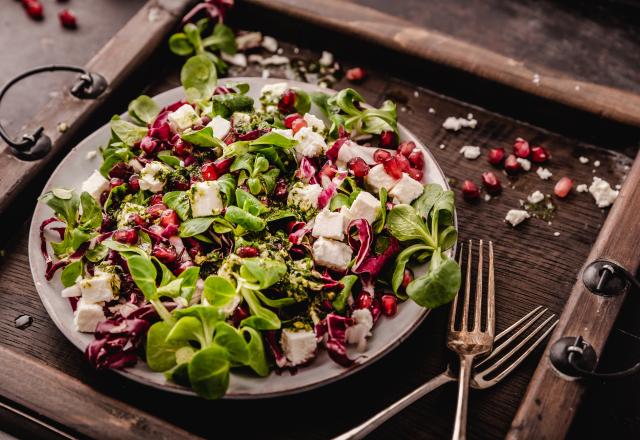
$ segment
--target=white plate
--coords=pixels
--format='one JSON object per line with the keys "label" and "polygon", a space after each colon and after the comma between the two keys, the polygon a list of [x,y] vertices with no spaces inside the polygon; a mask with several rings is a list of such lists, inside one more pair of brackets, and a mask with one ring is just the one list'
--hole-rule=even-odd
{"label": "white plate", "polygon": [[[417,305],[410,300],[399,306],[397,314],[392,318],[381,316],[374,328],[373,335],[369,340],[367,349],[363,354],[351,350],[349,355],[357,361],[349,368],[341,367],[330,359],[325,350],[321,350],[317,358],[308,366],[300,369],[294,375],[284,372],[279,375],[274,372],[265,378],[236,373],[232,373],[226,398],[260,398],[295,393],[314,388],[348,376],[383,356],[407,338],[428,314],[428,310]],[[43,220],[51,216],[52,212],[46,205],[38,203],[31,224],[29,240],[29,259],[36,288],[47,311],[61,332],[76,346],[83,351],[92,339],[94,335],[79,333],[74,328],[72,311],[68,301],[60,295],[62,288],[58,273],[51,282],[44,278],[45,266],[40,250],[39,228]],[[79,188],[81,184],[100,164],[100,155],[90,160],[86,154],[109,142],[110,132],[108,123],[79,143],[56,168],[45,187],[45,192],[55,187],[68,187]],[[151,371],[141,360],[136,366],[120,372],[124,376],[147,385],[182,394],[194,394],[191,390],[166,381],[163,374]],[[415,136],[400,125],[399,129],[401,140],[412,140],[426,152],[424,183],[438,183],[448,189],[447,180],[431,154]],[[253,78],[225,78],[221,82],[245,82],[251,85],[249,95],[256,99],[263,85],[284,80]],[[154,98],[159,105],[164,106],[183,98],[183,92],[180,87],[163,93]],[[328,91],[309,84],[292,81],[287,82],[308,91]],[[311,111],[320,116],[320,111],[314,107]]]}

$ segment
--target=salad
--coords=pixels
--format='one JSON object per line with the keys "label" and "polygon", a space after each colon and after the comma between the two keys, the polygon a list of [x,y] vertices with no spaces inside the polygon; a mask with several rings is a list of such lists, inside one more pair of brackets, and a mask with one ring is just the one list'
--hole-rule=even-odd
{"label": "salad", "polygon": [[[450,302],[460,286],[460,267],[444,253],[456,243],[453,193],[435,184],[423,185],[425,155],[412,141],[399,142],[395,105],[388,100],[379,108],[369,107],[354,89],[344,89],[335,94],[309,93],[281,82],[264,86],[256,103],[248,94],[248,84],[237,83],[219,84],[205,57],[199,54],[187,60],[181,76],[186,98],[163,108],[144,95],[130,103],[127,118],[112,117],[110,141],[99,149],[104,161],[79,188],[54,188],[39,199],[55,212],[41,226],[42,252],[47,264],[46,279],[60,273],[63,297],[68,298],[77,331],[95,335],[85,354],[94,367],[124,369],[144,360],[151,369],[209,399],[224,396],[232,369],[267,377],[271,370],[294,369],[311,364],[320,349],[341,365],[350,366],[356,358],[346,350],[364,351],[378,319],[393,319],[399,303],[409,300],[429,309]],[[415,278],[411,268],[416,264],[427,264],[427,272]]]}

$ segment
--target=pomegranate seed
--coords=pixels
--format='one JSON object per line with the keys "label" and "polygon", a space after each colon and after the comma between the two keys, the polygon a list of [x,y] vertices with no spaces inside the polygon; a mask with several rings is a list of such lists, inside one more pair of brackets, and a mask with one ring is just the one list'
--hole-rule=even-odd
{"label": "pomegranate seed", "polygon": [[134,174],[128,179],[130,189],[134,192],[135,192],[139,191],[140,187],[139,182],[139,176]]}
{"label": "pomegranate seed", "polygon": [[159,203],[149,206],[146,210],[147,214],[153,219],[155,219],[160,218],[164,211],[167,210],[167,206],[163,203]]}
{"label": "pomegranate seed", "polygon": [[77,20],[75,14],[71,11],[67,9],[63,9],[58,15],[60,22],[62,26],[68,29],[75,29],[77,26]]}
{"label": "pomegranate seed", "polygon": [[521,138],[517,138],[514,144],[514,152],[517,157],[523,158],[527,158],[530,154],[530,150],[529,143],[525,140]]}
{"label": "pomegranate seed", "polygon": [[505,155],[505,151],[504,148],[500,147],[498,148],[494,148],[489,151],[488,158],[489,163],[493,165],[497,165],[501,164],[504,159]]}
{"label": "pomegranate seed", "polygon": [[155,194],[149,198],[149,205],[163,204],[165,210],[167,207],[163,203],[163,195],[159,193],[158,193],[156,194]]}
{"label": "pomegranate seed", "polygon": [[178,235],[179,230],[179,226],[176,224],[171,224],[167,226],[166,226],[164,230],[162,231],[161,235],[166,238],[169,238]]}
{"label": "pomegranate seed", "polygon": [[196,161],[195,156],[191,155],[189,155],[183,158],[183,162],[185,167],[189,166],[195,163]]}
{"label": "pomegranate seed", "polygon": [[151,128],[149,131],[149,135],[150,137],[165,141],[169,139],[171,132],[170,126],[167,122],[157,127]]}
{"label": "pomegranate seed", "polygon": [[378,149],[374,152],[373,156],[373,160],[377,163],[382,163],[392,157],[391,153],[388,151],[382,149]]}
{"label": "pomegranate seed", "polygon": [[158,145],[158,141],[157,141],[152,138],[148,136],[146,136],[141,140],[140,144],[140,148],[147,154],[150,154],[156,149]]}
{"label": "pomegranate seed", "polygon": [[559,197],[563,198],[567,196],[571,190],[573,186],[573,180],[567,177],[562,177],[556,184],[554,188],[554,194]]}
{"label": "pomegranate seed", "polygon": [[283,94],[280,99],[278,103],[278,109],[281,113],[285,114],[289,114],[295,112],[295,107],[296,95],[295,91],[291,89],[287,89]]}
{"label": "pomegranate seed", "polygon": [[177,260],[177,253],[175,248],[171,245],[159,243],[153,246],[152,255],[159,259],[162,263],[171,263]]}
{"label": "pomegranate seed", "polygon": [[101,227],[100,228],[100,232],[103,233],[109,231],[115,227],[116,223],[115,219],[107,214],[103,214],[102,219]]}
{"label": "pomegranate seed", "polygon": [[371,302],[371,307],[370,305],[369,309],[371,312],[373,319],[374,323],[376,322],[379,317],[381,313],[381,309],[380,304],[377,298],[373,298]]}
{"label": "pomegranate seed", "polygon": [[234,157],[228,157],[230,158],[219,159],[215,162],[214,163],[216,170],[217,174],[220,176],[227,173],[235,159]]}
{"label": "pomegranate seed", "polygon": [[416,150],[412,151],[408,158],[412,166],[418,169],[418,170],[422,170],[424,167],[424,156],[422,151],[418,149],[414,149]]}
{"label": "pomegranate seed", "polygon": [[123,162],[116,162],[111,169],[108,174],[110,178],[117,178],[125,180],[129,178],[133,173],[133,168],[127,164]]}
{"label": "pomegranate seed", "polygon": [[190,184],[186,179],[182,178],[176,178],[175,180],[171,181],[169,185],[172,190],[181,191],[185,191],[189,189],[190,188]]}
{"label": "pomegranate seed", "polygon": [[244,246],[237,249],[236,253],[239,257],[246,258],[252,258],[258,256],[259,252],[257,248],[250,246]]}
{"label": "pomegranate seed", "polygon": [[355,157],[350,160],[347,164],[349,170],[357,177],[365,177],[369,171],[369,167],[364,160],[360,157]]}
{"label": "pomegranate seed", "polygon": [[215,163],[210,162],[209,163],[205,163],[201,168],[201,170],[202,176],[205,181],[212,181],[217,180],[219,176],[218,176],[216,168],[214,164]]}
{"label": "pomegranate seed", "polygon": [[141,215],[137,214],[133,214],[128,217],[128,221],[134,220],[132,221],[139,226],[147,227],[147,223],[146,221]]}
{"label": "pomegranate seed", "polygon": [[306,127],[307,127],[307,122],[302,118],[297,118],[291,123],[291,127],[293,131],[294,134],[298,132],[301,128]]}
{"label": "pomegranate seed", "polygon": [[409,284],[413,281],[414,277],[414,275],[411,269],[406,268],[404,271],[403,278],[401,285],[402,287],[406,289]]}
{"label": "pomegranate seed", "polygon": [[507,173],[512,174],[513,174],[521,170],[521,165],[517,160],[515,155],[514,154],[510,154],[506,159],[504,163],[504,168]]}
{"label": "pomegranate seed", "polygon": [[382,312],[387,316],[394,316],[397,311],[397,301],[395,296],[390,294],[386,294],[381,297]]}
{"label": "pomegranate seed", "polygon": [[36,0],[30,0],[28,1],[23,1],[23,5],[27,14],[29,15],[29,17],[35,20],[41,20],[43,17],[43,6]]}
{"label": "pomegranate seed", "polygon": [[133,245],[137,243],[138,237],[138,233],[136,229],[130,228],[125,229],[121,229],[114,232],[113,237],[112,235],[113,240],[117,241],[121,243]]}
{"label": "pomegranate seed", "polygon": [[298,119],[302,116],[298,113],[294,113],[287,115],[284,119],[283,124],[287,129],[291,129],[292,127],[293,122]]}
{"label": "pomegranate seed", "polygon": [[160,219],[159,224],[164,227],[166,227],[170,225],[179,225],[180,221],[175,211],[171,209],[165,209],[160,216]]}
{"label": "pomegranate seed", "polygon": [[408,157],[413,151],[416,147],[416,144],[412,141],[406,141],[399,144],[397,149],[397,153],[406,157]]}
{"label": "pomegranate seed", "polygon": [[347,79],[347,80],[355,82],[363,80],[367,75],[365,70],[359,67],[358,67],[347,70],[345,75]]}
{"label": "pomegranate seed", "polygon": [[187,238],[183,238],[183,240],[187,248],[188,254],[189,254],[191,258],[195,258],[196,256],[202,252],[202,246],[199,241],[196,240],[190,237],[185,237]]}
{"label": "pomegranate seed", "polygon": [[356,308],[359,309],[367,309],[371,306],[372,302],[372,298],[368,293],[364,292],[358,297],[358,298],[356,302]]}
{"label": "pomegranate seed", "polygon": [[119,178],[111,178],[109,182],[110,187],[113,188],[114,188],[121,185],[125,183],[124,180],[123,180]]}
{"label": "pomegranate seed", "polygon": [[400,165],[397,160],[397,156],[395,156],[382,163],[387,174],[394,178],[399,179],[402,177],[402,169]]}
{"label": "pomegranate seed", "polygon": [[415,168],[410,168],[407,172],[409,176],[415,180],[421,182],[424,174],[423,170],[419,170]]}
{"label": "pomegranate seed", "polygon": [[406,156],[399,154],[397,155],[396,156],[396,160],[400,167],[403,172],[408,172],[408,171],[411,167],[411,165],[409,161]]}
{"label": "pomegranate seed", "polygon": [[380,139],[379,146],[382,148],[391,149],[395,148],[397,144],[396,141],[396,134],[392,131],[385,131],[380,134]]}
{"label": "pomegranate seed", "polygon": [[183,158],[183,157],[192,153],[193,149],[192,145],[189,143],[181,139],[179,139],[175,144],[172,149],[175,154],[179,157]]}
{"label": "pomegranate seed", "polygon": [[478,199],[480,196],[480,190],[478,186],[473,182],[469,180],[465,180],[462,185],[462,190],[463,196],[466,200],[470,201]]}
{"label": "pomegranate seed", "polygon": [[531,160],[536,163],[543,163],[550,159],[550,155],[548,151],[545,147],[540,146],[536,146],[531,148]]}
{"label": "pomegranate seed", "polygon": [[288,195],[288,188],[287,181],[284,179],[279,179],[275,186],[273,194],[275,198],[281,199],[285,199]]}
{"label": "pomegranate seed", "polygon": [[492,172],[483,172],[482,175],[482,181],[483,185],[488,192],[493,195],[499,194],[503,190],[500,182],[496,175]]}

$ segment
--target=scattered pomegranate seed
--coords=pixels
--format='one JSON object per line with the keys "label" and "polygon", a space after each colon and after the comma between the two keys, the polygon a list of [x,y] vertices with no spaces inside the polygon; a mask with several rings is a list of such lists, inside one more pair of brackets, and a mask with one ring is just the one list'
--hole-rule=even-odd
{"label": "scattered pomegranate seed", "polygon": [[396,160],[400,167],[403,172],[408,172],[408,171],[411,167],[411,165],[409,161],[406,156],[399,154],[397,155],[396,156]]}
{"label": "scattered pomegranate seed", "polygon": [[368,293],[364,292],[358,297],[358,298],[356,302],[356,308],[361,309],[367,309],[371,306],[372,302],[372,298]]}
{"label": "scattered pomegranate seed", "polygon": [[166,238],[169,238],[178,235],[179,230],[179,226],[176,224],[171,224],[167,226],[166,226],[162,232],[161,235]]}
{"label": "scattered pomegranate seed", "polygon": [[545,147],[540,146],[536,146],[531,148],[531,160],[536,163],[543,163],[550,159],[550,155],[548,151]]}
{"label": "scattered pomegranate seed", "polygon": [[213,181],[218,179],[218,174],[214,163],[210,162],[204,164],[201,168],[201,172],[202,176],[205,181]]}
{"label": "scattered pomegranate seed", "polygon": [[109,184],[111,188],[114,188],[121,185],[125,183],[123,179],[117,178],[116,179],[115,177],[110,179]]}
{"label": "scattered pomegranate seed", "polygon": [[382,163],[388,159],[392,157],[391,153],[388,151],[382,149],[378,149],[374,152],[373,156],[373,160],[377,163]]}
{"label": "scattered pomegranate seed", "polygon": [[160,217],[167,208],[167,206],[163,203],[155,203],[157,204],[150,205],[146,210],[147,214],[153,219],[155,219],[160,218]]}
{"label": "scattered pomegranate seed", "polygon": [[397,149],[397,153],[406,157],[408,157],[413,151],[416,147],[416,144],[412,141],[406,141],[399,144]]}
{"label": "scattered pomegranate seed", "polygon": [[391,294],[386,294],[381,297],[382,312],[387,316],[394,316],[397,311],[397,301],[395,296]]}
{"label": "scattered pomegranate seed", "polygon": [[75,15],[72,11],[67,9],[63,9],[58,15],[60,22],[62,26],[68,29],[75,29],[77,26],[77,20]]}
{"label": "scattered pomegranate seed", "polygon": [[411,269],[407,268],[404,271],[403,277],[402,281],[401,286],[406,289],[409,284],[413,281],[414,277],[414,275]]}
{"label": "scattered pomegranate seed", "polygon": [[273,196],[279,199],[285,199],[288,195],[288,188],[287,181],[284,179],[279,179],[274,189]]}
{"label": "scattered pomegranate seed", "polygon": [[165,209],[160,216],[160,219],[159,224],[164,227],[166,227],[170,225],[179,225],[180,221],[175,211],[171,209]]}
{"label": "scattered pomegranate seed", "polygon": [[130,228],[125,229],[121,229],[114,232],[113,237],[112,235],[113,240],[117,241],[121,243],[133,245],[137,243],[138,238],[138,234],[136,229]]}
{"label": "scattered pomegranate seed", "polygon": [[369,167],[364,160],[360,157],[355,157],[350,160],[347,164],[348,169],[357,177],[365,177],[369,171]]}
{"label": "scattered pomegranate seed", "polygon": [[504,168],[507,173],[512,174],[516,173],[522,169],[521,165],[517,160],[516,156],[514,154],[510,154],[506,159],[504,163]]}
{"label": "scattered pomegranate seed", "polygon": [[563,198],[567,196],[571,190],[573,186],[573,180],[567,177],[562,177],[556,184],[554,188],[554,194],[559,197]]}
{"label": "scattered pomegranate seed", "polygon": [[191,155],[189,155],[183,158],[183,162],[185,167],[189,166],[196,162],[195,156]]}
{"label": "scattered pomegranate seed", "polygon": [[376,322],[379,317],[381,313],[381,310],[380,303],[377,298],[373,298],[371,302],[371,307],[370,305],[369,309],[371,312],[373,319],[374,323]]}
{"label": "scattered pomegranate seed", "polygon": [[141,215],[137,214],[133,214],[128,217],[128,221],[134,220],[132,221],[139,226],[147,227],[147,223],[146,221]]}
{"label": "scattered pomegranate seed", "polygon": [[220,176],[227,173],[235,159],[234,157],[227,157],[229,158],[219,159],[214,162],[217,174]]}
{"label": "scattered pomegranate seed", "polygon": [[336,175],[338,170],[337,169],[331,162],[326,162],[318,173],[318,176],[321,180],[323,176],[325,176],[330,180],[332,180]]}
{"label": "scattered pomegranate seed", "polygon": [[347,79],[347,80],[355,82],[363,80],[367,75],[366,71],[359,67],[358,67],[347,70],[345,75]]}
{"label": "scattered pomegranate seed", "polygon": [[504,148],[500,147],[498,148],[494,148],[489,151],[488,158],[489,163],[493,165],[497,165],[501,164],[504,159],[505,155],[505,151]]}
{"label": "scattered pomegranate seed", "polygon": [[111,169],[108,174],[110,178],[118,178],[126,180],[133,174],[133,168],[123,162],[117,162]]}
{"label": "scattered pomegranate seed", "polygon": [[298,113],[293,113],[288,115],[284,118],[283,124],[284,123],[285,128],[291,129],[292,127],[293,122],[298,119],[302,116]]}
{"label": "scattered pomegranate seed", "polygon": [[244,246],[237,249],[236,253],[239,257],[246,258],[250,258],[257,257],[259,253],[258,249],[252,246]]}
{"label": "scattered pomegranate seed", "polygon": [[397,156],[395,156],[382,163],[387,174],[394,178],[399,179],[402,177],[402,169],[400,165],[397,160]]}
{"label": "scattered pomegranate seed", "polygon": [[148,133],[149,136],[160,140],[169,140],[170,135],[171,131],[170,127],[168,123],[165,123],[155,128],[151,128]]}
{"label": "scattered pomegranate seed", "polygon": [[503,190],[500,182],[496,175],[492,172],[483,172],[482,175],[482,181],[483,185],[488,192],[493,195],[499,194]]}
{"label": "scattered pomegranate seed", "polygon": [[396,147],[396,134],[392,131],[385,131],[380,134],[380,140],[379,145],[381,148],[392,149]]}
{"label": "scattered pomegranate seed", "polygon": [[129,181],[128,179],[130,189],[134,192],[135,192],[139,191],[140,187],[139,182],[139,176],[134,174],[130,176]]}
{"label": "scattered pomegranate seed", "polygon": [[145,153],[150,154],[156,149],[158,145],[158,141],[157,141],[152,138],[148,136],[146,136],[141,140],[140,145],[140,147]]}
{"label": "scattered pomegranate seed", "polygon": [[35,20],[40,20],[44,17],[43,11],[44,13],[43,6],[36,0],[23,0],[23,5],[28,16]]}
{"label": "scattered pomegranate seed", "polygon": [[302,118],[297,118],[292,122],[291,127],[292,129],[294,134],[298,132],[301,128],[306,127],[307,127],[307,122]]}
{"label": "scattered pomegranate seed", "polygon": [[421,182],[424,175],[424,172],[415,168],[410,168],[407,172],[410,177],[417,181]]}
{"label": "scattered pomegranate seed", "polygon": [[198,240],[194,239],[191,237],[184,237],[183,240],[187,249],[187,251],[191,258],[195,258],[196,256],[202,252],[202,246]]}
{"label": "scattered pomegranate seed", "polygon": [[295,112],[295,107],[296,95],[295,91],[291,89],[287,89],[283,94],[280,99],[278,103],[278,109],[281,113],[285,114],[289,114]]}
{"label": "scattered pomegranate seed", "polygon": [[521,138],[517,138],[514,144],[514,152],[517,157],[523,158],[527,158],[530,154],[530,148],[529,143],[525,140]]}
{"label": "scattered pomegranate seed", "polygon": [[149,205],[152,206],[150,205],[162,204],[164,207],[165,210],[167,208],[165,204],[164,206],[163,199],[163,194],[159,193],[152,195],[149,200]]}
{"label": "scattered pomegranate seed", "polygon": [[192,153],[193,149],[193,146],[189,143],[179,138],[173,147],[173,152],[178,156],[182,158]]}
{"label": "scattered pomegranate seed", "polygon": [[473,182],[469,180],[465,180],[462,185],[462,190],[463,196],[466,200],[471,201],[478,199],[480,196],[480,190],[478,186]]}
{"label": "scattered pomegranate seed", "polygon": [[417,168],[418,170],[422,170],[424,167],[424,157],[423,152],[419,149],[414,149],[408,157],[408,159],[413,167]]}
{"label": "scattered pomegranate seed", "polygon": [[157,243],[153,248],[152,255],[159,259],[163,263],[171,263],[177,260],[177,253],[175,248],[171,245],[161,243]]}

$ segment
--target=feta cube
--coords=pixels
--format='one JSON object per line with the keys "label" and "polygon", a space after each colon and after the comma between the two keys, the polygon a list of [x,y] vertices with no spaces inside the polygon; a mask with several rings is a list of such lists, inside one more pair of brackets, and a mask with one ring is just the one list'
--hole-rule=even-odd
{"label": "feta cube", "polygon": [[78,285],[79,284],[75,284],[71,286],[66,288],[61,291],[61,296],[64,298],[74,297],[78,297],[82,295],[82,293]]}
{"label": "feta cube", "polygon": [[607,207],[613,204],[619,193],[619,191],[612,189],[609,183],[602,179],[597,177],[593,177],[593,181],[588,190],[593,196],[598,207],[602,208]]}
{"label": "feta cube", "polygon": [[528,202],[534,204],[536,204],[544,200],[544,195],[541,191],[537,190],[536,191],[527,197]]}
{"label": "feta cube", "polygon": [[505,220],[511,224],[514,228],[525,220],[530,217],[529,213],[524,210],[517,210],[513,209],[509,210],[505,218]]}
{"label": "feta cube", "polygon": [[352,251],[351,247],[341,242],[321,237],[314,242],[312,249],[313,258],[316,264],[337,270],[346,270],[352,258]]}
{"label": "feta cube", "polygon": [[312,129],[312,130],[317,132],[321,132],[325,129],[325,125],[323,121],[314,115],[310,113],[306,113],[303,117],[303,119],[307,122],[307,126]]}
{"label": "feta cube", "polygon": [[303,364],[313,358],[315,355],[317,347],[317,341],[315,333],[312,331],[296,331],[285,329],[282,333],[280,341],[283,351],[288,361],[288,365],[293,366]]}
{"label": "feta cube", "polygon": [[204,181],[193,184],[189,193],[191,202],[192,216],[195,217],[209,216],[220,213],[224,207],[224,205],[221,197],[219,184],[215,181]]}
{"label": "feta cube", "polygon": [[309,157],[315,157],[326,151],[328,148],[322,135],[314,131],[309,127],[303,127],[294,135],[294,139],[299,142],[294,147],[298,155]]}
{"label": "feta cube", "polygon": [[165,174],[169,172],[169,168],[160,162],[156,161],[153,161],[145,165],[141,172],[139,181],[140,189],[144,190],[148,190],[154,193],[162,192],[166,178]]}
{"label": "feta cube", "polygon": [[206,126],[212,128],[213,136],[221,140],[225,138],[229,131],[231,127],[231,123],[226,119],[218,115],[216,115]]}
{"label": "feta cube", "polygon": [[190,104],[184,104],[176,110],[168,114],[168,119],[170,126],[174,131],[179,133],[200,123],[201,119]]}
{"label": "feta cube", "polygon": [[93,333],[100,322],[106,319],[103,310],[103,304],[88,303],[82,298],[78,301],[74,316],[74,323],[77,331],[82,332]]}
{"label": "feta cube", "polygon": [[365,219],[371,225],[377,218],[381,210],[381,202],[374,196],[366,191],[361,191],[353,202],[347,213],[347,223],[353,220],[360,219]]}
{"label": "feta cube", "polygon": [[81,191],[89,193],[95,200],[99,201],[101,194],[109,189],[109,181],[103,177],[101,173],[97,170],[93,170],[95,171],[83,182],[81,187]]}
{"label": "feta cube", "polygon": [[376,163],[373,159],[373,155],[376,149],[360,145],[350,140],[346,140],[342,145],[338,151],[336,165],[341,169],[346,169],[348,162],[352,159],[358,157],[362,158],[366,163],[371,164]]}
{"label": "feta cube", "polygon": [[316,217],[312,231],[312,237],[323,237],[342,241],[344,237],[345,219],[342,213],[338,212],[332,212],[327,209],[323,209]]}
{"label": "feta cube", "polygon": [[551,176],[552,178],[552,174],[548,169],[541,167],[539,167],[536,171],[537,175],[543,180],[548,180]]}
{"label": "feta cube", "polygon": [[289,192],[287,203],[290,206],[296,206],[305,211],[311,209],[317,209],[318,205],[318,198],[323,189],[319,184],[304,185],[300,183],[295,185]]}
{"label": "feta cube", "polygon": [[357,351],[363,351],[366,349],[366,338],[371,336],[371,329],[373,326],[373,318],[371,312],[367,309],[355,309],[352,314],[355,324],[347,328],[345,335],[348,343],[353,344],[357,344]]}
{"label": "feta cube", "polygon": [[389,192],[389,196],[393,198],[393,203],[397,204],[400,203],[409,204],[423,193],[424,189],[423,184],[412,178],[407,173],[403,173],[402,177],[399,181]]}
{"label": "feta cube", "polygon": [[84,302],[89,304],[112,300],[117,296],[120,286],[120,280],[117,275],[109,273],[101,272],[93,277],[84,279],[79,282],[78,285],[82,294],[82,298]]}
{"label": "feta cube", "polygon": [[387,174],[382,164],[378,164],[370,169],[365,179],[367,183],[376,193],[380,192],[381,188],[385,188],[389,191],[398,183],[400,179],[397,179]]}

